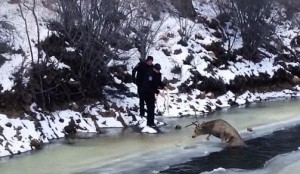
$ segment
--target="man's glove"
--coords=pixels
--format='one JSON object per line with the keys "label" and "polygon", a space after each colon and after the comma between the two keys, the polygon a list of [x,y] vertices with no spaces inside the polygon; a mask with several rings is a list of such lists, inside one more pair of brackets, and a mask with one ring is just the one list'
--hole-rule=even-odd
{"label": "man's glove", "polygon": [[165,85],[164,89],[174,90],[177,89],[169,84],[166,84],[168,85]]}
{"label": "man's glove", "polygon": [[165,97],[165,94],[163,92],[159,92],[159,94],[157,94],[163,97]]}

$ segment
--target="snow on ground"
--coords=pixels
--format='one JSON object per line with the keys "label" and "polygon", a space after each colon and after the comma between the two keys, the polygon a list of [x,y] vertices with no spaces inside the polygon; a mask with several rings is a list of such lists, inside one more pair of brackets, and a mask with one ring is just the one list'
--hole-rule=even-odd
{"label": "snow on ground", "polygon": [[145,126],[142,130],[141,132],[146,133],[154,134],[158,132],[154,129],[148,126]]}
{"label": "snow on ground", "polygon": [[[7,147],[15,154],[31,150],[30,145],[30,139],[40,139],[46,143],[50,142],[52,139],[56,139],[64,137],[63,128],[67,125],[71,117],[77,122],[79,126],[85,130],[77,130],[83,132],[88,132],[97,133],[97,127],[91,118],[85,118],[81,113],[70,110],[65,110],[52,113],[48,115],[44,115],[37,112],[37,113],[42,121],[39,121],[40,125],[37,130],[35,122],[25,119],[9,119],[4,115],[0,115],[0,131],[3,127],[3,131],[0,135],[1,142],[0,145],[0,156],[5,156],[10,155],[9,151],[5,148]],[[242,105],[248,102],[252,102],[282,97],[293,97],[291,96],[299,97],[300,93],[296,93],[292,91],[285,90],[281,92],[274,92],[262,94],[256,93],[255,95],[248,92],[242,95],[237,97],[233,93],[229,92],[226,94],[215,99],[208,99],[187,101],[189,96],[185,94],[176,95],[176,99],[180,98],[183,102],[171,102],[172,98],[172,94],[170,94],[169,109],[167,112],[165,103],[166,104],[163,97],[158,97],[157,105],[159,110],[163,111],[164,116],[175,117],[183,115],[197,115],[216,110],[219,107],[230,107],[229,101],[234,101],[240,105]],[[155,129],[146,126],[146,120],[136,116],[137,122],[133,120],[133,118],[122,113],[118,116],[109,118],[103,117],[99,114],[102,108],[97,108],[87,109],[89,113],[97,118],[96,124],[101,128],[110,127],[124,127],[118,120],[118,117],[122,117],[127,125],[139,125],[141,129],[141,132],[148,133],[158,133]],[[156,121],[156,124],[160,125],[164,123]],[[137,98],[133,101],[137,104]],[[139,120],[143,120],[141,125]],[[206,108],[210,105],[210,109]]]}
{"label": "snow on ground", "polygon": [[[14,84],[12,73],[16,72],[21,66],[23,62],[25,67],[31,60],[31,56],[28,42],[26,32],[25,23],[21,16],[19,8],[17,4],[11,4],[6,1],[1,1],[0,19],[7,22],[15,27],[13,31],[12,42],[13,48],[16,50],[21,49],[25,51],[25,56],[20,54],[2,54],[7,60],[4,65],[0,67],[0,83],[3,87],[2,92],[11,90]],[[37,28],[34,18],[31,12],[25,7],[21,4],[28,27],[28,33],[30,37],[30,44],[32,45],[33,59],[36,60],[37,58],[37,50],[35,46],[33,46],[37,44],[38,37]],[[47,29],[46,25],[46,21],[50,16],[54,16],[53,12],[43,7],[42,1],[37,1],[37,5],[36,12],[38,19],[40,31],[40,40],[44,40],[51,32]],[[28,57],[25,59],[24,57]]]}
{"label": "snow on ground", "polygon": [[20,55],[14,54],[16,55],[2,54],[5,58],[9,60],[10,61],[6,61],[0,68],[0,84],[1,84],[3,88],[1,91],[2,92],[6,91],[11,90],[14,84],[13,78],[14,80],[14,78],[12,74],[16,72],[16,65],[21,65],[22,61],[23,61],[23,57]]}

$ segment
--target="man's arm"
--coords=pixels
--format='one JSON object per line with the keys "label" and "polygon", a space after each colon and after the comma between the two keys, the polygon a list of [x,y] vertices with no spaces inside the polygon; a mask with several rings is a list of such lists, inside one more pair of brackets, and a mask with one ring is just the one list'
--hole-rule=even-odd
{"label": "man's arm", "polygon": [[164,88],[166,85],[162,82],[161,78],[162,79],[161,73],[159,74],[159,78],[158,85],[159,89],[164,89]]}
{"label": "man's arm", "polygon": [[139,68],[140,63],[139,63],[133,68],[132,73],[133,84],[134,83],[136,83],[136,74]]}

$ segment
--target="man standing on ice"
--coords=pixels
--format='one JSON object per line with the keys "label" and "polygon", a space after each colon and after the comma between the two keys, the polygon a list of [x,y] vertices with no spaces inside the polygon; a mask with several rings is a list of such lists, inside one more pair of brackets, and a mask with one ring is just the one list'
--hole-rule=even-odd
{"label": "man standing on ice", "polygon": [[151,71],[152,71],[153,67],[153,58],[152,56],[148,56],[145,61],[142,61],[137,64],[132,71],[132,75],[133,81],[137,86],[139,98],[140,116],[144,117],[145,111],[145,96],[143,96],[143,94],[141,90],[142,85],[145,78],[147,74]]}
{"label": "man standing on ice", "polygon": [[154,120],[155,102],[155,94],[159,94],[161,92],[157,89],[163,89],[165,85],[162,83],[161,78],[161,74],[160,72],[161,68],[160,64],[155,64],[152,71],[149,72],[146,76],[143,82],[141,90],[142,94],[145,98],[145,100],[147,107],[147,126],[153,127],[157,126],[154,124]]}

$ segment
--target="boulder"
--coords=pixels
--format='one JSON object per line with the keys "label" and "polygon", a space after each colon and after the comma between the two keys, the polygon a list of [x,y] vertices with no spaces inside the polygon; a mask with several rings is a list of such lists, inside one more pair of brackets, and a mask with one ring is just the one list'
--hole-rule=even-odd
{"label": "boulder", "polygon": [[33,148],[33,147],[37,150],[39,150],[43,148],[43,142],[41,140],[33,139],[30,141],[30,146],[32,150]]}

